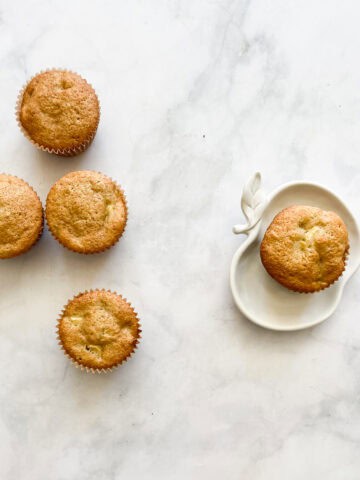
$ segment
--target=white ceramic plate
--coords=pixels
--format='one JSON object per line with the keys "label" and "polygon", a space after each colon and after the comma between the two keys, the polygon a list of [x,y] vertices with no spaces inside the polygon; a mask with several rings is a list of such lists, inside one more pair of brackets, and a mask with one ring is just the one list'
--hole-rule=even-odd
{"label": "white ceramic plate", "polygon": [[[295,182],[284,184],[276,190],[267,198],[261,189],[261,178],[259,172],[247,182],[244,188],[241,204],[245,216],[248,222],[246,225],[238,225],[233,228],[234,233],[244,233],[248,235],[233,257],[230,273],[230,284],[235,303],[243,314],[256,324],[269,329],[286,331],[303,329],[319,324],[330,316],[335,310],[340,302],[345,285],[358,268],[360,263],[360,238],[358,226],[353,216],[345,204],[334,194],[325,188],[317,184],[304,182]],[[349,232],[350,250],[347,263],[347,268],[338,281],[328,288],[320,292],[311,294],[303,294],[290,291],[280,285],[268,275],[261,263],[259,251],[260,242],[268,226],[276,214],[284,208],[296,204],[315,206],[327,210],[331,210],[339,214],[345,223]]]}

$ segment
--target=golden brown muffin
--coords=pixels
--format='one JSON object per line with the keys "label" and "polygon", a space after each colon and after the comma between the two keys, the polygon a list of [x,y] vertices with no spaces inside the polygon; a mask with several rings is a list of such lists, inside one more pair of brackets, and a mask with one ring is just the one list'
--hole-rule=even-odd
{"label": "golden brown muffin", "polygon": [[50,231],[61,244],[69,249],[79,253],[98,253],[114,245],[122,235],[126,225],[127,217],[127,206],[124,192],[112,179],[101,173],[93,171],[76,171],[67,174],[55,183],[48,194],[46,205],[46,218]]}
{"label": "golden brown muffin", "polygon": [[120,364],[130,356],[135,349],[139,341],[141,330],[137,315],[130,303],[120,295],[109,291],[101,290],[95,290],[89,292],[81,293],[68,302],[61,315],[58,322],[58,336],[60,345],[73,362],[91,371],[102,371],[110,369]]}
{"label": "golden brown muffin", "polygon": [[346,266],[346,258],[349,247],[348,233],[345,224],[337,214],[331,211],[325,211],[315,207],[295,205],[284,209],[276,216],[268,228],[261,243],[260,251],[262,263],[269,274],[278,282],[289,289],[300,292],[316,292],[329,286],[340,277]]}
{"label": "golden brown muffin", "polygon": [[43,210],[41,202],[35,191],[23,180],[14,176],[5,174],[0,174],[0,258],[10,258],[22,254],[31,248],[41,236],[43,229]]}
{"label": "golden brown muffin", "polygon": [[100,115],[100,109],[98,99],[94,90],[80,75],[69,71],[53,69],[36,75],[27,85],[19,97],[17,110],[18,122],[23,132],[37,147],[50,153],[66,156],[75,155],[85,150],[93,140],[98,126]]}

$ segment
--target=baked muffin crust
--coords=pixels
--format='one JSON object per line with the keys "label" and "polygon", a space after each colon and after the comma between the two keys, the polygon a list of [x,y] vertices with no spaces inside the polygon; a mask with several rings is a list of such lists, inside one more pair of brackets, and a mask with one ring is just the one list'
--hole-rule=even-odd
{"label": "baked muffin crust", "polygon": [[41,202],[35,191],[23,180],[14,176],[5,174],[0,174],[0,258],[10,258],[22,254],[31,248],[41,235],[43,227],[43,211]]}
{"label": "baked muffin crust", "polygon": [[96,253],[112,246],[120,237],[124,231],[127,219],[127,207],[125,197],[123,192],[112,179],[99,172],[85,171],[70,172],[55,183],[48,194],[46,205],[46,218],[51,233],[66,247],[79,253]]}
{"label": "baked muffin crust", "polygon": [[96,290],[79,294],[67,304],[60,318],[58,325],[59,340],[65,352],[78,364],[91,369],[105,369],[114,367],[124,361],[135,350],[140,334],[140,327],[137,315],[131,305],[121,296],[109,291],[101,290]]}
{"label": "baked muffin crust", "polygon": [[92,87],[78,74],[62,70],[49,70],[35,76],[28,84],[23,93],[19,115],[19,119],[22,126],[31,139],[40,146],[50,149],[70,151],[90,142],[95,134],[99,122],[100,110],[98,99]]}
{"label": "baked muffin crust", "polygon": [[345,268],[347,254],[349,247],[348,233],[345,225],[341,218],[334,212],[326,211],[316,207],[295,205],[284,209],[276,216],[268,228],[261,243],[260,252],[262,263],[269,274],[282,285],[292,290],[303,292],[314,292],[326,288],[339,278]]}

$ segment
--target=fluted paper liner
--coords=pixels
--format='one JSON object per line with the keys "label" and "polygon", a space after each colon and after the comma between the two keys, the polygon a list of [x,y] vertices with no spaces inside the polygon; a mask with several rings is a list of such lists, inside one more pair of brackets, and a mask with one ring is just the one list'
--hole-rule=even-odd
{"label": "fluted paper liner", "polygon": [[39,196],[33,187],[27,182],[22,178],[15,175],[3,172],[0,174],[6,175],[17,178],[18,179],[22,181],[34,192],[40,203],[42,207],[42,221],[40,229],[37,237],[35,240],[27,249],[15,254],[8,257],[0,257],[0,260],[5,260],[18,257],[19,256],[26,253],[36,245],[40,239],[43,233],[44,227],[44,218],[45,218],[43,205]]}
{"label": "fluted paper liner", "polygon": [[[85,151],[91,144],[96,134],[100,119],[101,109],[99,99],[92,85],[78,73],[68,69],[51,68],[49,69],[42,70],[31,77],[23,87],[18,95],[15,112],[18,125],[24,136],[37,148],[48,153],[66,157],[70,157],[75,156]],[[63,149],[46,147],[34,141],[22,124],[20,118],[23,96],[26,89],[29,84],[36,76],[51,71],[58,71],[72,73],[77,75],[83,79],[93,90],[98,102],[99,108],[99,117],[95,129],[86,141],[72,148],[65,148]]]}
{"label": "fluted paper liner", "polygon": [[[102,173],[94,170],[94,172],[104,175],[112,181],[120,191],[122,195],[122,200],[123,198],[125,208],[126,216],[124,227],[120,235],[119,235],[114,239],[113,243],[101,249],[93,251],[84,252],[80,252],[73,249],[64,243],[58,237],[55,232],[53,232],[49,224],[47,217],[47,207],[48,195],[46,200],[45,211],[46,222],[49,230],[54,239],[58,241],[64,248],[73,252],[84,255],[89,255],[101,253],[113,247],[120,239],[124,234],[127,226],[128,216],[128,207],[127,198],[125,192],[121,186],[109,176]],[[57,182],[55,182],[51,188],[49,194],[53,187]]]}
{"label": "fluted paper liner", "polygon": [[[56,335],[58,342],[58,344],[63,352],[65,354],[75,367],[85,371],[89,373],[96,374],[107,373],[114,370],[119,367],[122,363],[126,362],[133,354],[137,348],[141,338],[141,326],[138,314],[135,310],[130,302],[125,298],[121,295],[116,292],[110,290],[100,289],[90,289],[80,293],[76,295],[65,304],[58,318],[56,330]],[[138,335],[133,349],[126,357],[121,359],[118,363],[115,364],[110,367],[89,367],[82,364],[71,355],[65,348],[61,340],[59,329],[61,321],[64,315],[67,305],[77,298],[84,294],[92,292],[108,292],[116,295],[122,298],[132,309],[136,317],[137,322],[138,326]]]}

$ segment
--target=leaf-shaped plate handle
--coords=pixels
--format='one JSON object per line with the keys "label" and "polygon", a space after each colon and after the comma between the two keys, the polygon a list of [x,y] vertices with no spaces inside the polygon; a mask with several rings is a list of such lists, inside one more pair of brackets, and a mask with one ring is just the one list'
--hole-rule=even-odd
{"label": "leaf-shaped plate handle", "polygon": [[241,207],[248,224],[236,225],[232,229],[235,234],[245,233],[247,234],[260,220],[267,205],[267,199],[261,187],[261,175],[258,171],[247,181],[243,189],[243,192],[241,200]]}

